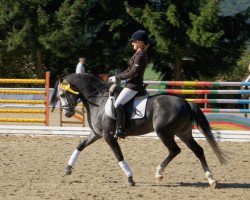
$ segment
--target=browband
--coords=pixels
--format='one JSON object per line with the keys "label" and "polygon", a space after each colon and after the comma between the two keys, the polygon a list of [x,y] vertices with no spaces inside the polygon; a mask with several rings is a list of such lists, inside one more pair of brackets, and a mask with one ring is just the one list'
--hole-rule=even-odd
{"label": "browband", "polygon": [[77,95],[80,93],[76,91],[75,91],[71,88],[69,83],[68,82],[64,80],[60,85],[60,89],[62,89],[71,93]]}

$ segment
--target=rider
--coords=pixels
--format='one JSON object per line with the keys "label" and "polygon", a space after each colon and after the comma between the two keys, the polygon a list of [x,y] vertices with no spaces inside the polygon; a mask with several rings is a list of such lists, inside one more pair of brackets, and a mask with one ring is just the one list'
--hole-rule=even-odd
{"label": "rider", "polygon": [[134,32],[130,40],[128,40],[132,42],[133,49],[135,50],[135,54],[130,58],[128,69],[116,75],[109,78],[109,82],[114,82],[122,80],[126,80],[126,84],[124,89],[121,92],[117,98],[114,104],[116,114],[117,122],[117,127],[115,135],[116,138],[120,137],[124,137],[126,135],[125,128],[125,116],[124,105],[130,100],[139,92],[144,91],[143,82],[143,78],[146,66],[148,62],[147,53],[147,49],[149,45],[149,41],[148,36],[146,32],[142,30],[137,30],[139,31]]}

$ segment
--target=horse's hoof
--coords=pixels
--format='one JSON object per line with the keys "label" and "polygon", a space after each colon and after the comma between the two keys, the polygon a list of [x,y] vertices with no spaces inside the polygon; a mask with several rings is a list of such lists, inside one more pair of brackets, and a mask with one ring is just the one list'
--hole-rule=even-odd
{"label": "horse's hoof", "polygon": [[216,189],[218,185],[218,181],[214,180],[210,182],[210,186],[212,189]]}
{"label": "horse's hoof", "polygon": [[68,175],[72,174],[73,167],[69,165],[67,165],[66,169],[65,167],[65,171],[64,175]]}
{"label": "horse's hoof", "polygon": [[128,182],[128,186],[132,187],[135,186],[135,182],[133,180],[132,182]]}
{"label": "horse's hoof", "polygon": [[159,175],[155,177],[155,181],[158,185],[163,179],[163,175]]}
{"label": "horse's hoof", "polygon": [[135,186],[135,182],[133,181],[133,177],[128,177],[128,186],[132,187]]}

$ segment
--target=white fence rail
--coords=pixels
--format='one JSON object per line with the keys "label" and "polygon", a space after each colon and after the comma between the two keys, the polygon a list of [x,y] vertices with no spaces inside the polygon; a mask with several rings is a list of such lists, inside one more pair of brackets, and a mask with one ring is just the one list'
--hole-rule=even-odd
{"label": "white fence rail", "polygon": [[[52,126],[48,127],[42,126],[9,126],[1,125],[0,128],[0,134],[5,135],[28,135],[39,136],[43,135],[60,136],[86,136],[90,133],[90,128],[86,127],[62,127]],[[226,130],[213,130],[213,133],[217,141],[224,141],[245,142],[250,142],[250,131],[246,131]],[[193,130],[193,135],[196,139],[200,139],[204,140],[205,139],[203,134],[198,131],[200,130],[194,129]],[[137,137],[141,138],[150,138],[155,139],[159,138],[157,137],[155,132],[153,132],[143,135]]]}

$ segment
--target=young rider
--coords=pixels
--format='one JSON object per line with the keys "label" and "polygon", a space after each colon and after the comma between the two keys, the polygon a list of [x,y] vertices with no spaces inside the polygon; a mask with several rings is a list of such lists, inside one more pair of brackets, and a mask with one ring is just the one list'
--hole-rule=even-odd
{"label": "young rider", "polygon": [[123,137],[126,135],[125,128],[125,118],[124,105],[130,100],[139,92],[144,91],[143,84],[143,78],[146,66],[148,62],[147,53],[147,49],[149,45],[149,41],[148,36],[146,32],[142,30],[137,30],[139,31],[134,32],[130,40],[128,40],[132,42],[133,49],[135,50],[135,54],[130,58],[128,69],[116,75],[109,78],[109,82],[114,82],[122,80],[126,80],[126,84],[124,89],[121,92],[117,98],[114,105],[116,114],[117,122],[117,127],[115,135],[116,138]]}

